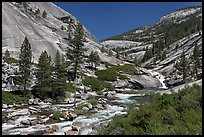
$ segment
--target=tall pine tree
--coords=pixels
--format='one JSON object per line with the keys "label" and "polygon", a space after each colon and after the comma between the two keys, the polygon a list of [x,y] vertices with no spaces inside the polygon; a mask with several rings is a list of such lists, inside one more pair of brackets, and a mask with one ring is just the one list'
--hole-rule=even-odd
{"label": "tall pine tree", "polygon": [[21,75],[21,79],[18,80],[20,80],[19,84],[23,86],[23,88],[24,94],[26,90],[29,85],[29,84],[31,77],[31,68],[30,70],[32,62],[31,61],[32,56],[31,45],[28,40],[26,36],[25,38],[22,45],[20,50],[19,61],[19,74]]}
{"label": "tall pine tree", "polygon": [[85,42],[83,27],[80,23],[78,23],[76,29],[74,33],[74,37],[75,38],[71,39],[70,44],[71,48],[68,48],[67,51],[66,56],[67,54],[67,59],[70,59],[69,64],[73,66],[73,80],[75,80],[77,75],[77,72],[79,68],[80,63],[82,63],[83,57],[83,52],[85,51],[83,42]]}
{"label": "tall pine tree", "polygon": [[194,64],[194,68],[195,78],[199,77],[198,76],[198,70],[200,67],[200,61],[199,56],[200,54],[198,45],[197,44],[194,48],[193,54]]}
{"label": "tall pine tree", "polygon": [[51,68],[52,70],[51,61],[51,57],[49,56],[48,55],[46,51],[43,51],[40,56],[39,59],[37,67],[36,78],[37,78],[37,82],[35,86],[35,90],[33,91],[38,92],[33,94],[36,94],[39,98],[43,98],[43,99],[48,96],[49,96],[52,89],[51,86],[51,78],[52,72]]}
{"label": "tall pine tree", "polygon": [[65,63],[64,56],[60,56],[60,54],[58,50],[56,53],[54,64],[53,76],[52,81],[52,98],[54,99],[58,96],[64,96],[65,87],[66,83],[66,75],[67,73]]}

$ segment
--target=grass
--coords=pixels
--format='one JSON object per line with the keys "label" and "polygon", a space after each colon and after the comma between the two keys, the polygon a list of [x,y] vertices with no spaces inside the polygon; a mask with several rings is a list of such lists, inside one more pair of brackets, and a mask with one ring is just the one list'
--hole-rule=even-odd
{"label": "grass", "polygon": [[88,101],[91,105],[96,106],[97,104],[97,100],[94,98],[90,98],[92,99],[88,99],[90,100]]}
{"label": "grass", "polygon": [[15,103],[16,104],[23,104],[21,103],[27,104],[29,99],[29,97],[15,94],[11,92],[3,91],[2,94],[2,103],[5,104],[10,104],[10,105]]}

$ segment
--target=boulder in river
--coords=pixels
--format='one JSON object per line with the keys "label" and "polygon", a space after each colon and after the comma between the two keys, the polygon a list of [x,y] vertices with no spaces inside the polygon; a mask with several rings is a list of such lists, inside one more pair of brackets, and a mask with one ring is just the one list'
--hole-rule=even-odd
{"label": "boulder in river", "polygon": [[82,109],[84,111],[89,111],[89,108],[84,106]]}
{"label": "boulder in river", "polygon": [[32,135],[34,133],[30,131],[24,131],[19,134],[21,135]]}
{"label": "boulder in river", "polygon": [[21,124],[26,125],[32,125],[30,120],[28,119],[24,120],[23,121],[22,119]]}
{"label": "boulder in river", "polygon": [[72,125],[72,127],[71,125],[72,131],[79,131],[79,129],[80,127],[76,125]]}
{"label": "boulder in river", "polygon": [[78,131],[74,131],[70,129],[71,130],[69,130],[63,133],[65,133],[65,135],[78,135]]}
{"label": "boulder in river", "polygon": [[7,104],[3,104],[2,107],[4,109],[8,108],[8,105]]}
{"label": "boulder in river", "polygon": [[51,133],[58,132],[59,131],[59,127],[56,125],[52,125],[54,126],[48,126],[46,130],[45,128],[45,133]]}
{"label": "boulder in river", "polygon": [[90,109],[94,108],[93,107],[91,103],[87,103],[87,107]]}
{"label": "boulder in river", "polygon": [[67,118],[72,121],[73,119],[77,117],[77,115],[73,112],[69,112],[68,111]]}

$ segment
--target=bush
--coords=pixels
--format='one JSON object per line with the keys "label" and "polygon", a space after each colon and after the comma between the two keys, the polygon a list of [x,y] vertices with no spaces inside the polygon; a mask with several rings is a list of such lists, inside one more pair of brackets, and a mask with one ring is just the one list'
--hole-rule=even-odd
{"label": "bush", "polygon": [[[100,131],[99,134],[104,134],[106,135],[112,133],[113,130],[120,127],[125,129],[125,135],[129,135],[131,134],[138,135],[142,134],[149,135],[183,135],[190,134],[194,135],[198,134],[202,134],[202,101],[201,103],[202,97],[202,87],[196,85],[191,86],[193,87],[188,87],[182,90],[178,93],[174,93],[170,95],[165,95],[159,96],[155,94],[151,97],[150,102],[141,106],[139,110],[133,108],[128,111],[128,115],[125,117],[115,118],[109,123],[108,127]],[[178,106],[180,106],[184,109],[178,109]]]}
{"label": "bush", "polygon": [[118,73],[115,71],[111,69],[107,69],[105,70],[100,70],[95,72],[97,73],[95,73],[99,79],[99,80],[112,81],[116,81],[117,79]]}
{"label": "bush", "polygon": [[18,62],[19,61],[14,58],[8,57],[10,58],[5,58],[4,61],[9,64],[13,64],[13,63],[17,64]]}
{"label": "bush", "polygon": [[8,116],[8,112],[4,111],[2,111],[2,117],[7,117]]}
{"label": "bush", "polygon": [[86,105],[84,104],[78,104],[76,107],[77,110],[82,110],[82,108]]}
{"label": "bush", "polygon": [[65,118],[65,113],[63,112],[57,111],[56,110],[53,114],[52,118],[56,120],[58,120],[60,118]]}
{"label": "bush", "polygon": [[54,100],[58,103],[60,103],[64,102],[64,101],[66,97],[64,96],[60,96],[56,97],[56,100]]}
{"label": "bush", "polygon": [[86,76],[84,80],[83,79],[83,84],[86,86],[90,86],[92,90],[97,91],[101,91],[103,88],[102,84],[101,86],[101,81],[95,78]]}
{"label": "bush", "polygon": [[66,83],[65,86],[65,90],[71,92],[79,91],[79,89],[73,86],[73,83]]}
{"label": "bush", "polygon": [[23,104],[21,103],[27,104],[29,99],[29,98],[26,97],[21,95],[17,95],[13,93],[5,91],[3,91],[2,94],[2,103],[5,104],[10,104],[10,105],[15,103],[16,104]]}
{"label": "bush", "polygon": [[93,98],[88,101],[88,102],[94,106],[97,105],[97,100],[94,98]]}
{"label": "bush", "polygon": [[128,77],[124,75],[119,74],[120,70],[121,71],[124,73],[128,74],[133,75],[137,74],[137,69],[133,66],[128,64],[124,64],[126,65],[113,66],[109,68],[105,69],[107,70],[100,70],[95,72],[97,73],[95,73],[98,77],[100,80],[111,81],[115,81],[117,80],[117,76],[118,78],[123,80],[128,79]]}

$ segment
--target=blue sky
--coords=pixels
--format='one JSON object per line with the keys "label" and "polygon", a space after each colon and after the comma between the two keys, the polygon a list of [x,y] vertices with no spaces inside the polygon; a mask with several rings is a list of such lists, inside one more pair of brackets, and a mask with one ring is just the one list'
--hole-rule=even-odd
{"label": "blue sky", "polygon": [[58,6],[70,13],[78,19],[98,40],[101,40],[110,37],[114,35],[120,34],[129,30],[135,29],[135,28],[156,23],[161,17],[170,13],[178,9],[190,6],[197,5],[201,5],[201,2],[53,2]]}

